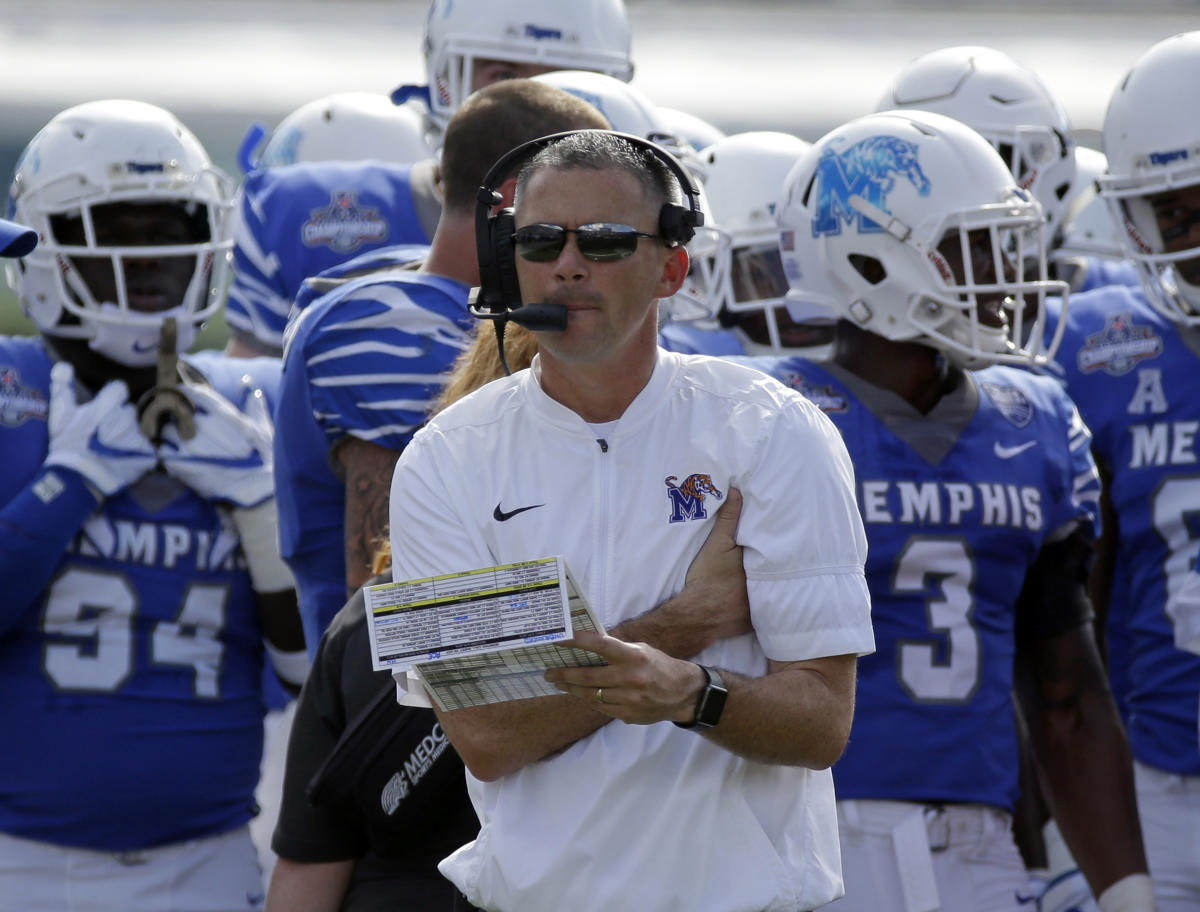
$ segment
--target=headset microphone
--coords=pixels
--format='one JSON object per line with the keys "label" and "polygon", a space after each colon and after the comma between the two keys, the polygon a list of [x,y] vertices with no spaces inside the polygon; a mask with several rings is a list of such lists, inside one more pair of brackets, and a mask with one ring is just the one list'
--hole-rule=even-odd
{"label": "headset microphone", "polygon": [[508,319],[527,329],[534,331],[542,331],[547,330],[562,331],[566,329],[568,324],[568,310],[564,305],[545,303],[524,304],[521,308],[509,313]]}

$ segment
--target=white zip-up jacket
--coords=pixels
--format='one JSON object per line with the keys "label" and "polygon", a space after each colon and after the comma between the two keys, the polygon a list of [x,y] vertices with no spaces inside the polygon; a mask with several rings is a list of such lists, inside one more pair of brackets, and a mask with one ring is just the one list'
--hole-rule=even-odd
{"label": "white zip-up jacket", "polygon": [[[538,361],[531,369],[490,384],[446,410],[416,435],[397,463],[391,498],[393,577],[406,580],[561,554],[600,620],[609,628],[677,595],[727,489],[738,486],[744,499],[739,529],[755,633],[716,642],[694,659],[754,677],[767,673],[768,658],[784,662],[832,655],[869,653],[874,647],[863,567],[867,550],[849,457],[833,424],[801,395],[756,371],[718,359],[660,352],[652,378],[619,420],[598,431],[540,389]],[[831,772],[753,763],[669,722],[638,726],[613,721],[554,756],[492,783],[467,778],[482,828],[477,839],[442,862],[442,870],[475,905],[491,910],[683,910],[809,910],[841,895],[840,857]]]}

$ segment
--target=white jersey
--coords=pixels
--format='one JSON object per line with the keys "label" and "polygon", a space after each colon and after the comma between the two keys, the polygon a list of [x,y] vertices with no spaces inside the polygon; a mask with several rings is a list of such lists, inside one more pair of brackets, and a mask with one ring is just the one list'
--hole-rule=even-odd
{"label": "white jersey", "polygon": [[[717,642],[694,659],[754,677],[766,674],[769,662],[871,652],[874,647],[863,568],[866,548],[849,458],[834,425],[803,397],[758,372],[717,359],[660,352],[652,378],[619,420],[595,429],[540,389],[539,365],[487,386],[452,406],[417,433],[400,458],[392,484],[391,519],[394,579],[403,580],[561,554],[606,628],[638,615],[678,593],[725,492],[737,486],[745,498],[739,526],[755,633]],[[627,907],[632,900],[643,910],[798,910],[820,906],[842,893],[833,788],[830,772],[753,763],[672,724],[634,725],[612,722],[554,756],[489,784],[467,777],[482,827],[479,838],[442,862],[442,871],[478,906],[500,910],[567,908],[580,912]]]}

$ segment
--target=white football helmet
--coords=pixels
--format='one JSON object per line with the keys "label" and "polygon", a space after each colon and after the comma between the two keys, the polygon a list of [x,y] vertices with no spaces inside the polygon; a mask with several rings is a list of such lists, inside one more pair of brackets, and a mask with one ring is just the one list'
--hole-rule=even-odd
{"label": "white football helmet", "polygon": [[426,143],[424,123],[420,115],[410,107],[396,105],[384,94],[367,92],[347,92],[330,95],[304,104],[285,117],[273,131],[256,165],[262,169],[304,162],[368,160],[407,164],[433,157],[434,153]]}
{"label": "white football helmet", "polygon": [[[1170,191],[1181,191],[1200,186],[1200,98],[1194,89],[1200,76],[1200,32],[1189,32],[1160,41],[1136,61],[1111,96],[1102,131],[1109,172],[1098,179],[1102,196],[1106,199],[1124,251],[1138,267],[1149,301],[1170,318],[1189,325],[1200,325],[1200,246],[1168,252],[1150,197]],[[1176,227],[1180,237],[1186,237],[1200,210],[1198,206]]]}
{"label": "white football helmet", "polygon": [[[706,175],[705,185],[718,230],[729,239],[716,254],[723,259],[712,271],[719,278],[714,301],[725,323],[742,344],[747,354],[777,354],[798,347],[781,339],[779,320],[789,288],[779,251],[779,231],[774,214],[783,191],[785,177],[811,144],[785,132],[757,131],[730,135],[710,145],[701,155]],[[766,344],[753,340],[739,324],[739,315],[761,313],[768,339]],[[823,322],[829,324],[835,320],[832,312],[825,312]]]}
{"label": "white football helmet", "polygon": [[551,67],[581,69],[604,73],[624,81],[632,79],[631,31],[623,0],[433,0],[425,23],[424,50],[430,109],[434,120],[444,124],[470,93],[476,60],[487,59]]}
{"label": "white football helmet", "polygon": [[1106,171],[1108,161],[1102,152],[1079,144],[1075,150],[1077,176],[1072,194],[1067,200],[1065,216],[1060,231],[1060,241],[1055,245],[1051,255],[1053,261],[1060,262],[1092,257],[1107,259],[1120,259],[1124,256],[1114,223],[1105,201],[1100,195],[1097,181]]}
{"label": "white football helmet", "polygon": [[[213,164],[200,142],[173,114],[155,106],[136,101],[108,100],[77,105],[56,115],[32,140],[19,158],[10,190],[10,216],[36,229],[41,240],[35,252],[7,267],[8,280],[27,314],[44,334],[86,340],[93,351],[132,368],[155,363],[163,318],[175,317],[179,352],[191,346],[199,326],[217,312],[222,303],[232,244],[226,225],[233,182]],[[194,223],[196,237],[189,243],[134,246],[105,245],[96,239],[100,207],[113,203],[179,204]],[[181,301],[168,309],[149,312],[131,306],[125,266],[131,261],[191,258],[191,277]],[[114,273],[115,300],[97,300],[77,267],[79,259],[108,260]],[[81,222],[82,243],[66,244],[55,234],[56,216]]]}
{"label": "white football helmet", "polygon": [[659,116],[668,129],[691,145],[698,153],[724,137],[726,133],[715,125],[692,113],[671,107],[659,106]]}
{"label": "white football helmet", "polygon": [[[951,362],[970,370],[993,363],[1045,364],[1057,348],[1064,322],[1049,343],[1044,342],[1046,295],[1068,296],[1066,283],[1047,280],[1043,239],[1045,226],[1040,204],[1020,187],[990,143],[957,120],[919,110],[866,115],[825,135],[796,164],[787,177],[778,216],[781,250],[790,285],[806,300],[820,303],[859,327],[891,340],[915,340],[941,350]],[[1030,261],[1039,265],[1035,279],[1023,277]]]}
{"label": "white football helmet", "polygon": [[956,46],[933,51],[912,61],[896,75],[875,108],[879,111],[902,109],[927,110],[957,119],[983,134],[999,152],[1022,187],[1030,190],[1042,205],[1050,227],[1051,239],[1059,228],[1075,177],[1074,145],[1069,120],[1063,107],[1036,74],[999,50],[977,46]]}
{"label": "white football helmet", "polygon": [[724,239],[714,226],[714,220],[702,179],[703,165],[694,148],[672,131],[660,114],[660,109],[639,89],[611,76],[585,70],[559,70],[533,76],[533,80],[554,86],[587,102],[600,111],[613,129],[652,141],[672,154],[689,173],[700,192],[700,206],[705,216],[705,224],[696,228],[695,236],[685,245],[692,260],[692,268],[682,288],[663,304],[663,315],[677,321],[691,321],[712,318],[717,313],[712,292],[720,278],[711,272]]}

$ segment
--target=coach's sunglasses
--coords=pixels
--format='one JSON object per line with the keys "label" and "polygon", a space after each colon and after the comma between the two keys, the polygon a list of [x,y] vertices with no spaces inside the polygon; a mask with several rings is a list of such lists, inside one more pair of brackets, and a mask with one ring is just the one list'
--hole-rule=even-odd
{"label": "coach's sunglasses", "polygon": [[639,238],[660,238],[660,235],[641,232],[628,225],[612,223],[593,223],[570,229],[555,224],[539,223],[518,228],[511,237],[517,254],[527,261],[536,262],[549,262],[558,258],[566,243],[567,233],[574,233],[581,254],[592,261],[607,262],[628,258],[636,252]]}

